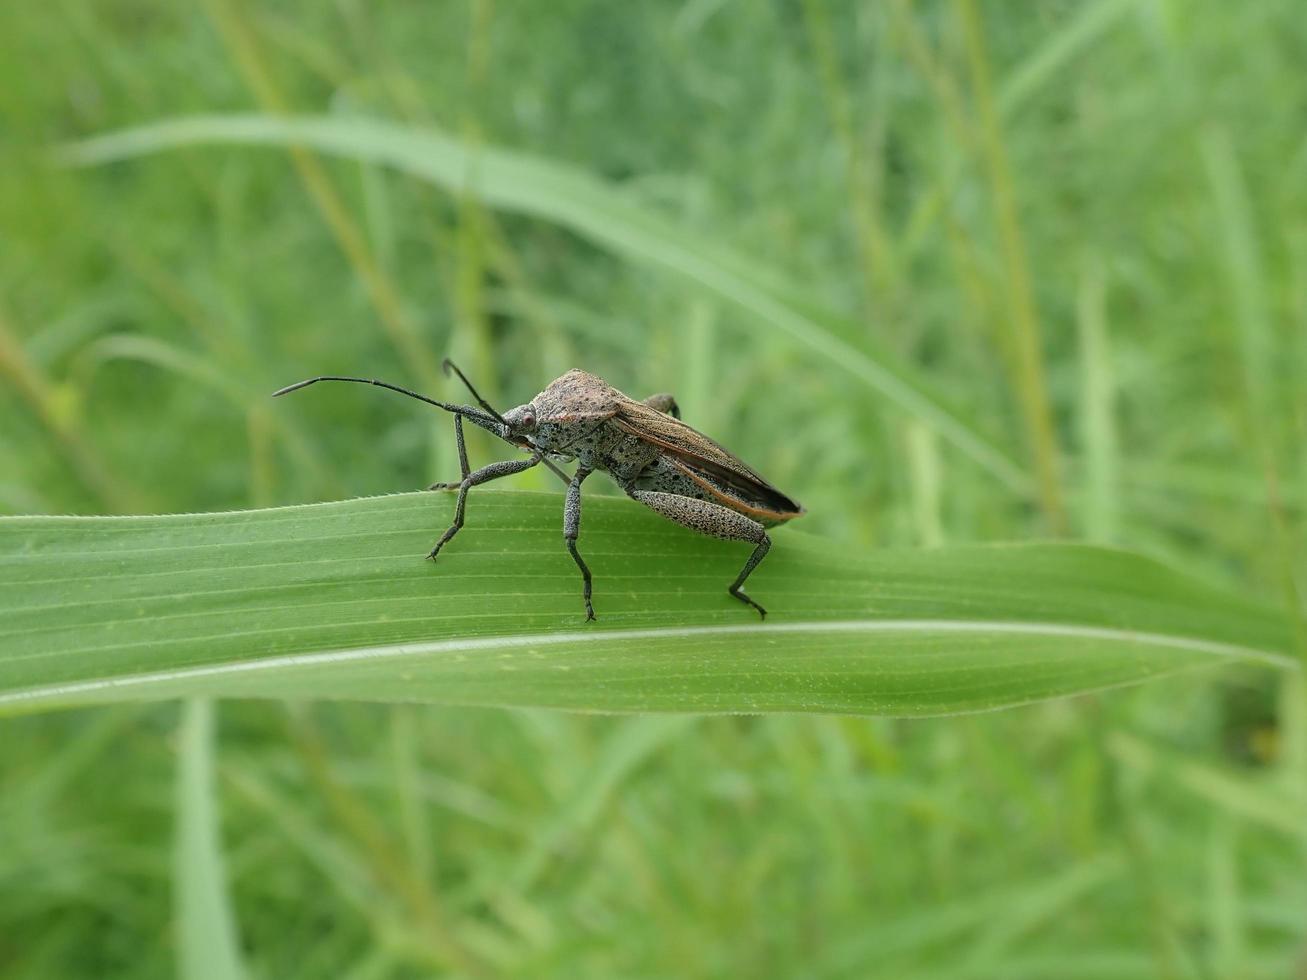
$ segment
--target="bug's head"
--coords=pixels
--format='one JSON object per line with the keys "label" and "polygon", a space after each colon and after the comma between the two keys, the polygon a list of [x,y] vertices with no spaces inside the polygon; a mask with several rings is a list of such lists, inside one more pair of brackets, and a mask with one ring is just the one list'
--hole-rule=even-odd
{"label": "bug's head", "polygon": [[537,413],[532,403],[527,403],[505,412],[502,417],[509,428],[510,434],[513,439],[527,441],[529,436],[537,432],[538,426]]}
{"label": "bug's head", "polygon": [[511,409],[502,416],[508,430],[508,440],[524,449],[555,453],[565,448],[566,434],[551,418],[548,404],[541,404],[541,396],[531,402]]}

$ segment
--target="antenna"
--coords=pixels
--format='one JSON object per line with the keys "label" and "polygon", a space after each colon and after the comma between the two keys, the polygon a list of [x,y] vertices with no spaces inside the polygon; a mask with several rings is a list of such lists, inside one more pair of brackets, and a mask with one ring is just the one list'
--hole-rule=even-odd
{"label": "antenna", "polygon": [[[511,428],[501,415],[483,399],[459,369],[447,358],[443,365],[445,369],[454,371],[488,414],[483,414],[468,406],[455,405],[430,398],[406,388],[380,380],[346,376],[321,376],[305,380],[282,388],[273,393],[272,397],[278,397],[323,381],[331,381],[357,383],[381,387],[432,405],[457,415],[461,415],[482,423],[503,426],[506,431]],[[542,463],[565,483],[570,485],[571,477],[543,454],[526,443],[521,443],[505,438],[511,445],[534,451],[540,456]]]}
{"label": "antenna", "polygon": [[[449,358],[445,358],[442,363],[442,367],[446,374],[451,371],[458,376],[478,403],[483,408],[507,428],[511,428],[503,418],[479,393],[459,368]],[[572,479],[564,471],[545,455],[541,454],[541,462],[566,484],[570,485]]]}
{"label": "antenna", "polygon": [[432,405],[457,415],[464,415],[470,418],[501,424],[505,424],[501,416],[491,410],[493,416],[486,416],[468,406],[455,405],[430,398],[406,388],[380,380],[345,376],[319,376],[287,386],[273,393],[273,397],[278,397],[323,381],[351,382],[377,386],[394,391],[415,399]]}
{"label": "antenna", "polygon": [[459,368],[449,358],[445,358],[442,363],[442,367],[447,376],[451,370],[462,381],[479,405],[501,423],[507,425],[503,418],[479,393]]}

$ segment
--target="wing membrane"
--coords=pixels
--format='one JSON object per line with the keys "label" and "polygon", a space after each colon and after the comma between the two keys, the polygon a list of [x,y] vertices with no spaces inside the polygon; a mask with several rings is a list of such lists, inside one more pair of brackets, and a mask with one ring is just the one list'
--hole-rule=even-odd
{"label": "wing membrane", "polygon": [[801,506],[771,485],[759,474],[717,443],[688,425],[645,404],[625,399],[619,406],[614,422],[628,432],[663,449],[687,467],[736,491],[747,501],[761,504],[779,516],[794,516],[802,512]]}

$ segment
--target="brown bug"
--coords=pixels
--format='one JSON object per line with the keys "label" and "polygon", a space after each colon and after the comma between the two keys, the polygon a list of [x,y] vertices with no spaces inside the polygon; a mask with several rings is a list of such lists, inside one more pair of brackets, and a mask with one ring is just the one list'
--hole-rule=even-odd
{"label": "brown bug", "polygon": [[[466,498],[470,488],[544,463],[567,484],[564,512],[564,541],[582,576],[587,620],[593,620],[591,572],[578,551],[581,483],[595,471],[605,471],[627,495],[668,519],[706,535],[754,543],[755,548],[727,592],[765,616],[766,610],[742,591],[743,584],[771,548],[766,529],[802,515],[803,508],[714,441],[681,421],[677,404],[671,394],[659,394],[637,402],[594,375],[574,368],[560,377],[529,402],[500,415],[481,397],[460,370],[446,359],[443,366],[457,374],[482,408],[442,402],[387,382],[344,376],[321,376],[280,389],[273,397],[325,380],[378,385],[453,412],[462,477],[458,483],[434,483],[429,489],[458,489],[454,520],[426,557],[433,560],[463,526]],[[464,418],[530,454],[526,459],[495,462],[474,471],[469,469],[462,426]],[[569,477],[554,461],[577,460],[577,470]]]}

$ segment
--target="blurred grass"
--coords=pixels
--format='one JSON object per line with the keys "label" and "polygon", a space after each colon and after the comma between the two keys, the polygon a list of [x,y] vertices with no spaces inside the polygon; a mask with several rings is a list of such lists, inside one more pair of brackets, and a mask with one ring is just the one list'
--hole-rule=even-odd
{"label": "blurred grass", "polygon": [[[61,157],[73,165],[94,165],[211,141],[283,146],[295,151],[305,145],[352,159],[386,164],[460,194],[511,211],[551,219],[623,255],[679,275],[759,317],[759,322],[789,335],[835,367],[847,370],[891,403],[938,429],[967,454],[1020,491],[1026,479],[1018,467],[927,385],[915,371],[896,362],[885,351],[863,352],[841,341],[831,327],[832,314],[810,308],[800,292],[748,259],[715,249],[710,242],[692,240],[597,181],[546,160],[515,155],[449,139],[436,132],[400,128],[365,118],[330,119],[235,116],[181,119],[104,136],[66,147]],[[1060,514],[1057,491],[1050,486],[1048,507]]]}
{"label": "blurred grass", "polygon": [[[1307,147],[1302,134],[1307,27],[1288,0],[1251,5],[1044,1],[1019,8],[948,2],[603,4],[586,0],[513,8],[481,1],[426,7],[116,0],[0,9],[0,512],[206,511],[388,492],[424,484],[452,463],[445,425],[384,398],[317,398],[291,415],[266,412],[266,391],[320,369],[423,383],[423,360],[456,353],[500,403],[520,402],[575,363],[634,393],[676,389],[686,414],[808,505],[807,529],[863,549],[1041,537],[1056,525],[1028,499],[910,411],[888,410],[855,365],[899,363],[1022,473],[1055,473],[1070,535],[1142,549],[1215,584],[1301,611],[1307,476]],[[236,928],[251,975],[397,977],[433,972],[607,975],[1269,977],[1293,976],[1307,940],[1303,829],[1307,824],[1307,696],[1301,683],[1236,672],[989,716],[916,722],[791,717],[698,719],[662,730],[635,719],[337,705],[290,718],[276,705],[222,703],[216,794]],[[0,741],[0,975],[171,976],[174,872],[175,709],[162,705],[5,720]],[[741,259],[733,273],[801,284],[801,313],[831,338],[825,356],[751,311],[535,216],[498,211],[370,163],[213,144],[83,171],[51,166],[53,147],[167,119],[270,111],[335,119],[368,117],[553,162],[601,181],[685,248],[702,241]]]}
{"label": "blurred grass", "polygon": [[223,852],[215,790],[214,749],[217,739],[213,703],[202,698],[183,702],[176,799],[176,840],[174,846],[174,886],[177,924],[178,975],[185,980],[240,980],[244,975],[225,878]]}

